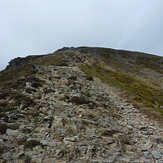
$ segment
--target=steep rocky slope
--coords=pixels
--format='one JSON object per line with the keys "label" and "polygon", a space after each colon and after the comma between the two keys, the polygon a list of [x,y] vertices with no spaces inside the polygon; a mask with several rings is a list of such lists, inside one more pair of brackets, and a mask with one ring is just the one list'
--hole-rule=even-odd
{"label": "steep rocky slope", "polygon": [[[66,162],[89,162],[93,163],[97,162],[101,163],[122,162],[159,162],[163,161],[163,129],[158,122],[148,118],[130,103],[122,97],[120,91],[113,87],[100,81],[99,78],[92,76],[92,73],[87,71],[93,64],[99,64],[99,60],[91,54],[97,53],[97,51],[87,52],[83,52],[80,48],[77,50],[73,48],[66,48],[45,56],[41,56],[37,59],[3,71],[0,75],[1,80],[0,87],[1,91],[0,96],[0,158],[1,162]],[[86,74],[79,68],[85,69]]]}

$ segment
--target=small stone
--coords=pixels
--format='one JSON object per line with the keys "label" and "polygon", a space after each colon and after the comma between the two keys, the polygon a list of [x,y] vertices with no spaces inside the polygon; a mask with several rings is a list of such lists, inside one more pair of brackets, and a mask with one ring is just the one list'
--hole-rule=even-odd
{"label": "small stone", "polygon": [[79,114],[79,117],[82,118],[82,114]]}
{"label": "small stone", "polygon": [[151,153],[154,158],[157,159],[161,158],[162,156],[161,152],[156,150],[153,150]]}
{"label": "small stone", "polygon": [[83,136],[80,132],[78,135],[77,135],[73,137],[77,140],[75,141],[80,141]]}
{"label": "small stone", "polygon": [[78,140],[74,137],[65,137],[64,140],[67,141],[76,142]]}
{"label": "small stone", "polygon": [[6,131],[6,135],[8,135],[13,136],[18,135],[19,131],[18,130],[14,130],[8,129]]}
{"label": "small stone", "polygon": [[30,82],[26,82],[26,86],[27,88],[31,87],[32,84]]}

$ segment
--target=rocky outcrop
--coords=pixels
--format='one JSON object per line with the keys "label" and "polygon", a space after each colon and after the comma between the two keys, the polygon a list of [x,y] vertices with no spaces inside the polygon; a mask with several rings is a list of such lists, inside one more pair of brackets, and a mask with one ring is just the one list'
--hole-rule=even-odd
{"label": "rocky outcrop", "polygon": [[[0,117],[0,158],[1,162],[15,162],[20,163],[25,162],[62,162],[105,163],[118,162],[122,163],[155,162],[163,161],[163,138],[162,136],[163,130],[158,123],[148,119],[129,103],[122,99],[118,93],[112,87],[102,83],[99,79],[87,80],[87,76],[77,67],[71,66],[49,66],[35,66],[37,81],[44,81],[36,87],[31,81],[27,81],[25,87],[11,91],[19,92],[24,97],[22,101],[17,104],[17,109],[14,110],[10,109],[1,112]],[[16,100],[6,94],[0,101],[1,106],[6,103],[12,103]],[[32,105],[26,105],[26,99],[33,99]],[[70,64],[75,66],[76,63]]]}
{"label": "rocky outcrop", "polygon": [[38,59],[39,58],[43,57],[45,55],[36,55],[34,56],[28,56],[24,58],[18,57],[14,59],[12,59],[9,63],[9,65],[5,68],[8,69],[13,68],[18,66],[32,62]]}

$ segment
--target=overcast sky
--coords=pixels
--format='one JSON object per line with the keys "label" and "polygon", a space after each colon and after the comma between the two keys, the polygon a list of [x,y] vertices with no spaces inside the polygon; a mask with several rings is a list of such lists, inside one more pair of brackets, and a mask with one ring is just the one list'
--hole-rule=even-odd
{"label": "overcast sky", "polygon": [[44,54],[51,53],[62,47],[76,47],[80,46],[103,47],[118,49],[137,51],[163,56],[163,0],[0,0],[0,70],[4,69],[10,60],[17,57],[22,57],[34,54]]}

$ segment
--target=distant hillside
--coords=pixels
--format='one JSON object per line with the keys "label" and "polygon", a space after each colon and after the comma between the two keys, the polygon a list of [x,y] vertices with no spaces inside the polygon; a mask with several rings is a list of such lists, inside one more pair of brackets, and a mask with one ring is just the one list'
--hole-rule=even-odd
{"label": "distant hillside", "polygon": [[[163,57],[148,54],[144,53],[127,51],[123,50],[116,50],[107,48],[89,47],[81,47],[75,48],[62,48],[51,54],[36,56],[29,56],[25,58],[17,58],[11,61],[5,70],[0,72],[0,89],[8,89],[20,85],[19,81],[21,77],[26,77],[25,80],[33,73],[33,66],[36,65],[60,65],[65,66],[69,64],[71,65],[71,61],[73,60],[80,65],[81,69],[89,76],[95,76],[99,77],[103,81],[113,85],[117,87],[125,92],[134,98],[138,102],[143,103],[145,106],[150,107],[158,111],[163,115]],[[84,57],[89,58],[87,62],[84,62]]]}
{"label": "distant hillside", "polygon": [[80,51],[92,56],[96,58],[97,62],[93,64],[88,66],[83,64],[81,67],[83,71],[90,75],[97,76],[101,78],[101,80],[111,84],[123,90],[128,94],[134,97],[135,100],[139,102],[144,103],[145,106],[149,107],[154,108],[162,114],[163,114],[162,105],[163,107],[163,57],[148,54],[137,52],[133,52],[121,50],[117,50],[102,48],[79,48]]}

